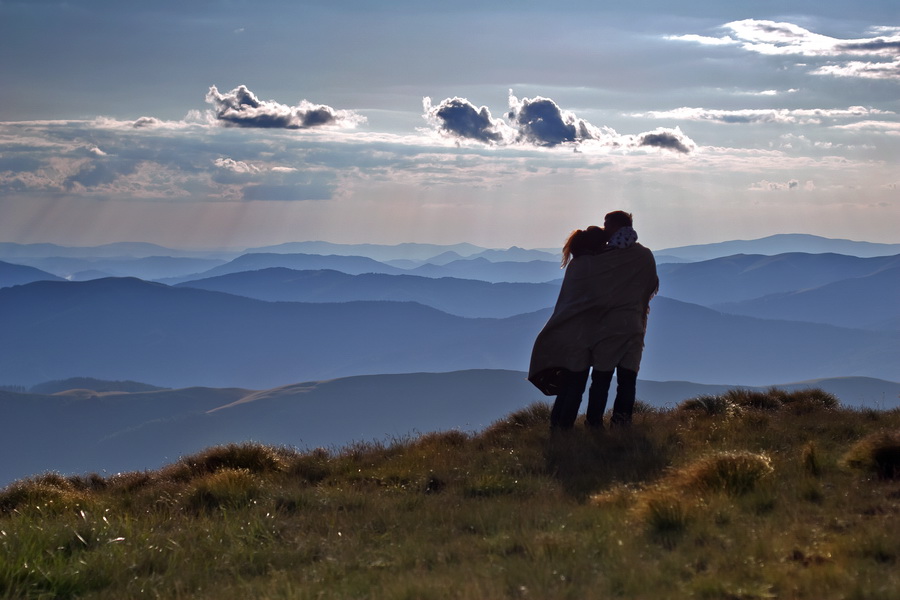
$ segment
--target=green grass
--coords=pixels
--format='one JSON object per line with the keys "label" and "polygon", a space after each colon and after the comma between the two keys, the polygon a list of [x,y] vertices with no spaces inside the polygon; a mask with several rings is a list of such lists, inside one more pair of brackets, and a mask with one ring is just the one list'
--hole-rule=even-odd
{"label": "green grass", "polygon": [[0,598],[419,599],[567,598],[894,599],[900,589],[900,411],[844,410],[823,392],[751,394],[737,390],[719,397],[701,397],[668,412],[642,407],[631,429],[596,433],[579,426],[564,435],[549,434],[549,407],[535,404],[473,436],[451,430],[387,444],[357,444],[332,452],[319,449],[307,452],[249,444],[211,448],[159,470],[104,477],[45,474],[0,489]]}

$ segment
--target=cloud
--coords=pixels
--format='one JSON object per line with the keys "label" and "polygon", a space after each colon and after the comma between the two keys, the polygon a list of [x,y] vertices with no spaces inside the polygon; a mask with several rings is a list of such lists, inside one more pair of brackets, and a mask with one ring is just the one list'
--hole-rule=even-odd
{"label": "cloud", "polygon": [[156,127],[160,126],[162,122],[159,118],[143,116],[133,122],[132,125],[133,128],[139,128]]}
{"label": "cloud", "polygon": [[739,123],[819,124],[825,119],[856,118],[862,118],[881,115],[894,115],[894,112],[858,106],[853,106],[845,109],[746,109],[728,110],[710,109],[694,107],[683,107],[666,111],[651,111],[644,113],[635,113],[629,116],[644,118],[671,119],[697,121],[707,121],[732,124]]}
{"label": "cloud", "polygon": [[553,146],[565,143],[573,143],[600,139],[604,136],[598,129],[569,111],[563,111],[552,99],[541,97],[520,100],[510,93],[507,116],[518,133],[518,139],[539,146]]}
{"label": "cloud", "polygon": [[422,100],[426,120],[433,124],[442,135],[452,137],[476,140],[488,144],[501,142],[504,138],[504,132],[507,128],[504,122],[493,119],[489,110],[486,106],[478,108],[466,99],[457,97],[445,99],[436,106],[432,106],[430,97],[426,97]]}
{"label": "cloud", "polygon": [[261,169],[251,164],[249,164],[243,161],[235,161],[234,159],[221,157],[213,161],[216,166],[222,169],[236,173],[244,174],[253,173],[258,173]]}
{"label": "cloud", "polygon": [[888,122],[869,120],[865,120],[855,123],[835,126],[836,129],[848,130],[853,131],[869,133],[881,133],[889,135],[900,135],[900,123],[896,122]]}
{"label": "cloud", "polygon": [[696,145],[691,139],[684,135],[678,127],[671,129],[660,128],[651,132],[643,133],[638,136],[638,147],[652,147],[671,150],[684,154],[688,154],[696,150]]}
{"label": "cloud", "polygon": [[570,111],[564,110],[551,98],[540,97],[519,99],[510,92],[506,121],[493,118],[487,106],[478,107],[466,99],[458,97],[447,98],[435,106],[429,97],[423,99],[424,117],[442,136],[460,141],[471,140],[488,145],[550,148],[565,146],[581,152],[586,148],[612,150],[653,148],[687,154],[694,151],[697,145],[679,129],[660,129],[635,135],[620,135],[610,127],[597,127]]}
{"label": "cloud", "polygon": [[737,45],[747,51],[770,56],[802,56],[812,59],[829,60],[828,64],[813,67],[810,72],[815,75],[900,80],[900,27],[878,27],[870,30],[874,37],[855,39],[840,39],[815,33],[792,23],[750,19],[728,22],[721,27],[730,33],[719,37],[704,36],[693,34],[666,37],[665,39],[697,43],[703,45]]}
{"label": "cloud", "polygon": [[754,191],[790,191],[802,189],[808,191],[813,191],[816,187],[813,181],[807,181],[803,183],[796,179],[791,179],[785,182],[776,182],[765,180],[758,181],[750,185],[749,190]]}
{"label": "cloud", "polygon": [[826,65],[813,70],[812,73],[818,75],[829,75],[837,77],[853,77],[869,79],[900,79],[900,58],[890,62],[874,62],[852,61],[836,65]]}
{"label": "cloud", "polygon": [[364,122],[366,118],[352,111],[334,109],[326,105],[316,105],[303,99],[297,106],[289,106],[270,100],[260,100],[244,84],[222,95],[215,86],[211,86],[206,96],[206,102],[214,106],[213,114],[216,121],[227,126],[259,128],[306,129],[321,127],[331,127],[352,128]]}

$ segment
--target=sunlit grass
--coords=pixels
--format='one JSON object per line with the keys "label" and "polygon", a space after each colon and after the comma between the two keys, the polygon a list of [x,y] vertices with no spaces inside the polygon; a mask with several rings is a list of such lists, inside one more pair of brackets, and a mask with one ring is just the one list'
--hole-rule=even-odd
{"label": "sunlit grass", "polygon": [[550,435],[548,406],[541,404],[522,410],[474,435],[451,431],[384,443],[358,443],[336,450],[301,451],[250,444],[214,447],[156,471],[70,477],[48,474],[17,482],[0,491],[0,598],[385,598],[389,599],[596,598],[894,598],[900,586],[900,483],[895,462],[900,411],[842,410],[821,393],[736,392],[700,398],[668,411],[640,410],[631,429],[592,432],[579,425],[566,435]]}

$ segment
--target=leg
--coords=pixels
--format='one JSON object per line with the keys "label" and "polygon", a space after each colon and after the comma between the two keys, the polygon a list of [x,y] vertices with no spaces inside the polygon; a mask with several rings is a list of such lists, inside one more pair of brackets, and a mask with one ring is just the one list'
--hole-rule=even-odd
{"label": "leg", "polygon": [[614,371],[600,371],[593,369],[591,376],[591,385],[589,389],[589,396],[586,419],[587,424],[592,427],[603,428],[603,418],[606,408],[609,388]]}
{"label": "leg", "polygon": [[556,398],[551,413],[551,429],[571,429],[576,419],[589,373],[589,369],[581,372],[570,372],[565,375],[560,393]]}
{"label": "leg", "polygon": [[631,424],[633,411],[636,395],[636,388],[637,372],[619,367],[617,367],[617,392],[614,404],[611,424],[626,426]]}

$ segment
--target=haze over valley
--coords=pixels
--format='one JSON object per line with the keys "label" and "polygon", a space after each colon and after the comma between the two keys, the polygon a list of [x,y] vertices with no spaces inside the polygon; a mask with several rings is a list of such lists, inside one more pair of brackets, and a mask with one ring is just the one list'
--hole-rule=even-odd
{"label": "haze over valley", "polygon": [[[207,445],[251,439],[296,446],[325,446],[440,429],[477,430],[508,413],[545,398],[524,379],[534,337],[550,315],[561,280],[557,251],[428,245],[348,246],[309,243],[278,248],[210,251],[205,255],[137,245],[74,248],[0,244],[0,326],[7,342],[0,349],[0,407],[6,415],[5,450],[27,447],[32,459],[17,461],[0,474],[8,480],[42,470],[115,470],[148,468]],[[653,406],[671,407],[685,398],[735,387],[823,387],[851,406],[896,407],[900,384],[899,246],[854,244],[861,257],[830,251],[849,247],[846,241],[804,236],[777,236],[743,243],[749,254],[728,255],[734,243],[659,250],[660,293],[653,301],[638,389],[639,399]],[[770,254],[771,247],[790,242],[792,252]],[[153,385],[138,389],[127,381]]]}

